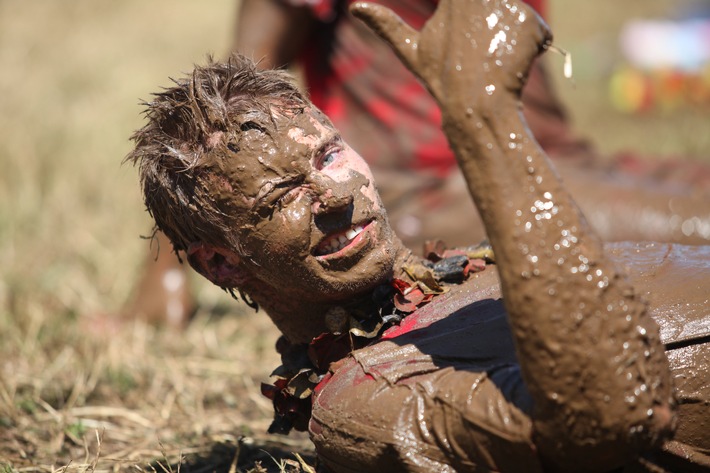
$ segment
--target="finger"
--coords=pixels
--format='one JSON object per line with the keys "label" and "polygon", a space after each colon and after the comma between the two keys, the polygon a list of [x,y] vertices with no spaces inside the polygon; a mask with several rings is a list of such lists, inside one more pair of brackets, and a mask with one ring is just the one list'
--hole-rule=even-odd
{"label": "finger", "polygon": [[419,37],[419,33],[407,24],[396,14],[388,8],[377,4],[365,2],[356,2],[350,7],[350,11],[353,15],[361,20],[380,37],[390,44],[393,49],[408,68],[412,69],[416,68],[417,62],[417,48]]}

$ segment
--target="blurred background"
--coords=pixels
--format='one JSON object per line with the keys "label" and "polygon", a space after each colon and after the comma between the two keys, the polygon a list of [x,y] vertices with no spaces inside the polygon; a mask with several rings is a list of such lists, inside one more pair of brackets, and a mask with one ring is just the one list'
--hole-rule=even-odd
{"label": "blurred background", "polygon": [[[555,74],[558,90],[571,114],[577,129],[588,135],[604,154],[632,150],[651,155],[678,155],[706,161],[710,159],[710,133],[706,132],[710,117],[710,2],[703,0],[645,0],[585,2],[581,0],[549,1],[550,14],[549,22],[555,35],[555,44],[573,53],[574,81],[566,81],[561,73]],[[562,60],[551,55],[548,59],[551,66],[557,61],[561,70]]]}
{"label": "blurred background", "polygon": [[[258,397],[258,385],[277,364],[272,347],[276,336],[265,316],[253,316],[223,293],[195,279],[197,298],[206,311],[186,333],[177,338],[146,328],[90,328],[83,322],[118,313],[134,287],[148,242],[140,237],[151,233],[152,223],[143,209],[136,170],[120,163],[131,147],[128,136],[143,124],[140,102],[209,54],[224,58],[231,45],[237,5],[235,1],[141,0],[0,0],[0,432],[0,467],[51,469],[73,460],[73,469],[90,463],[82,452],[95,450],[94,426],[106,428],[103,451],[139,451],[130,444],[146,441],[152,445],[136,462],[161,454],[158,438],[170,452],[183,450],[205,432],[263,432],[269,421],[270,405]],[[627,149],[658,156],[674,155],[710,162],[710,75],[706,62],[649,64],[640,57],[674,41],[661,22],[649,37],[669,38],[660,45],[649,42],[642,20],[685,21],[706,4],[686,0],[550,0],[550,21],[557,45],[573,54],[574,79],[563,78],[563,57],[550,54],[546,61],[577,129],[592,140],[604,155]],[[79,410],[95,404],[140,411],[145,424],[127,421],[125,416]],[[690,41],[669,55],[700,54]],[[710,45],[709,27],[699,26],[697,35]],[[226,311],[237,315],[217,320],[215,315]],[[628,32],[632,21],[641,29]]]}
{"label": "blurred background", "polygon": [[[224,55],[229,48],[236,7],[233,0],[216,0],[207,7],[188,1],[72,1],[67,2],[2,0],[0,6],[0,154],[2,169],[0,176],[0,302],[13,311],[27,310],[15,304],[49,304],[57,315],[117,310],[135,283],[136,269],[148,243],[139,237],[150,234],[151,223],[144,213],[135,169],[120,163],[131,147],[128,137],[142,125],[140,100],[150,100],[150,93],[170,84],[169,78],[190,70],[193,63],[203,61],[207,54]],[[33,302],[23,300],[29,293]]]}

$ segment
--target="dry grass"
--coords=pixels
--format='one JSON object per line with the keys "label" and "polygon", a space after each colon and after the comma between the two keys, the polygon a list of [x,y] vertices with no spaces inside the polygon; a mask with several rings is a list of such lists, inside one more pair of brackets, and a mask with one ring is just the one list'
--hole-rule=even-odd
{"label": "dry grass", "polygon": [[0,178],[0,471],[47,471],[162,470],[158,463],[175,468],[181,455],[186,456],[180,471],[228,471],[237,451],[241,451],[240,472],[257,458],[272,469],[280,469],[260,448],[275,452],[273,456],[296,460],[291,451],[309,452],[303,441],[268,439],[264,434],[272,412],[268,401],[260,397],[258,385],[278,363],[272,348],[276,334],[264,316],[256,316],[208,285],[196,285],[202,309],[188,331],[178,335],[142,325],[117,326],[109,322],[130,294],[148,243],[138,237],[149,233],[151,224],[143,212],[134,169],[119,165],[129,149],[128,135],[141,125],[139,98],[145,98],[171,75],[187,70],[209,52],[222,56],[227,50],[236,5],[230,0],[213,1],[207,10],[202,3],[183,1],[70,1],[0,1],[0,157],[3,171]]}
{"label": "dry grass", "polygon": [[185,471],[227,471],[242,451],[239,466],[251,466],[256,459],[277,472],[279,467],[261,449],[294,461],[291,451],[309,454],[310,446],[302,439],[269,438],[263,434],[268,426],[271,413],[270,402],[260,395],[257,380],[268,377],[268,368],[277,365],[272,347],[273,329],[264,317],[253,318],[248,314],[222,316],[204,309],[187,331],[179,334],[152,328],[138,322],[123,326],[97,326],[78,319],[65,319],[62,324],[51,323],[52,315],[35,306],[22,321],[3,318],[2,383],[0,387],[0,463],[9,471],[48,471],[161,470],[160,464]]}
{"label": "dry grass", "polygon": [[[159,330],[137,323],[120,326],[111,322],[132,289],[148,244],[138,236],[149,233],[151,225],[142,210],[135,171],[119,164],[129,149],[128,137],[141,123],[139,99],[210,52],[219,56],[227,53],[235,8],[234,0],[215,0],[208,3],[183,0],[77,0],[62,2],[47,0],[0,0],[0,249],[0,473],[27,471],[264,471],[295,471],[308,469],[290,452],[301,452],[310,463],[308,442],[301,437],[286,439],[264,435],[271,413],[269,403],[258,394],[258,384],[278,362],[272,348],[276,333],[264,316],[249,312],[217,290],[195,281],[201,308],[195,322],[183,334]],[[707,113],[687,110],[668,116],[626,117],[613,113],[606,104],[602,86],[615,58],[613,36],[621,20],[613,16],[615,2],[552,1],[558,44],[573,51],[577,66],[576,89],[561,81],[560,86],[579,124],[606,152],[625,147],[664,153],[688,153],[710,156]],[[658,13],[671,6],[671,0],[628,0],[621,17],[651,9]]]}

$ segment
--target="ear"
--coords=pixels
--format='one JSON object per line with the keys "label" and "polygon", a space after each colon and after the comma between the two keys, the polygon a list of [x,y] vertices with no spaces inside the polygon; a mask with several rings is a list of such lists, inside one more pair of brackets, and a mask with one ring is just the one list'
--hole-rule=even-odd
{"label": "ear", "polygon": [[199,273],[216,285],[225,288],[232,288],[239,287],[248,279],[246,272],[240,265],[241,260],[237,254],[230,250],[205,243],[200,242],[190,244],[187,250],[187,259],[191,266]]}

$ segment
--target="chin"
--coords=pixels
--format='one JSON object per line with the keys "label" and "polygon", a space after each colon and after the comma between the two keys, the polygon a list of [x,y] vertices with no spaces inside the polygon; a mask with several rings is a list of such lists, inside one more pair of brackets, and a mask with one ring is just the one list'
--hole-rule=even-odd
{"label": "chin", "polygon": [[381,248],[377,248],[346,271],[323,270],[321,282],[318,292],[319,299],[326,301],[336,301],[359,295],[370,291],[382,284],[389,282],[393,274],[395,258],[395,252],[388,244]]}

